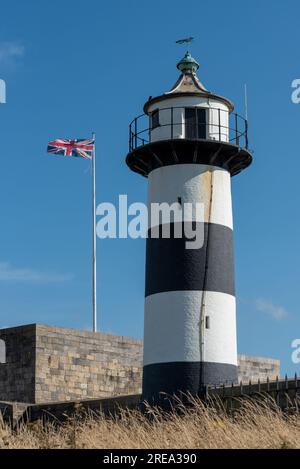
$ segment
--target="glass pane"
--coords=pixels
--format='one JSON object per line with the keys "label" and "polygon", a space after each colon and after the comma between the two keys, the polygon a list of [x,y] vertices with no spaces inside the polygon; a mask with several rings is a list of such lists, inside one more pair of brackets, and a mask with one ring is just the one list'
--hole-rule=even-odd
{"label": "glass pane", "polygon": [[159,112],[160,111],[157,110],[153,111],[153,112],[151,116],[151,128],[154,129],[159,126]]}
{"label": "glass pane", "polygon": [[185,108],[185,138],[192,139],[196,138],[196,109],[194,108]]}
{"label": "glass pane", "polygon": [[202,108],[185,108],[185,138],[192,139],[198,139],[196,138],[205,139],[206,137],[206,110]]}
{"label": "glass pane", "polygon": [[198,127],[198,138],[203,139],[207,138],[206,137],[206,110],[204,109],[199,108],[197,109]]}

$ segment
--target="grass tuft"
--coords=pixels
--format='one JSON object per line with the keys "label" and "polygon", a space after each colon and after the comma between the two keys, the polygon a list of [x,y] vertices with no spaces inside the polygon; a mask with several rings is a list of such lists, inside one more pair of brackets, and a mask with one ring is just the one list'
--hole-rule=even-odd
{"label": "grass tuft", "polygon": [[68,419],[64,424],[50,423],[44,425],[40,422],[24,425],[14,432],[0,418],[0,448],[10,448],[14,449],[23,448],[41,449],[56,448],[97,448],[114,449],[118,448],[149,449],[159,448],[163,449],[232,448],[280,448],[284,449],[295,448],[300,448],[300,417],[297,412],[291,413],[283,413],[270,398],[256,400],[248,398],[241,401],[239,409],[230,415],[226,411],[220,401],[215,400],[205,404],[200,399],[190,396],[188,406],[178,401],[176,405],[176,410],[166,413],[156,408],[146,407],[146,412],[142,413],[136,410],[120,410],[119,416],[107,418],[100,413],[91,412],[83,413]]}

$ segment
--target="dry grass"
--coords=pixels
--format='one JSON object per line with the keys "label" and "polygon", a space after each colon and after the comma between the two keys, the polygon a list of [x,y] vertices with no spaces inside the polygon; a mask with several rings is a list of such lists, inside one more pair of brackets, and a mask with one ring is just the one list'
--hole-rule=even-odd
{"label": "dry grass", "polygon": [[150,418],[136,411],[121,411],[121,415],[117,418],[106,418],[100,415],[81,415],[71,419],[63,425],[58,427],[53,425],[42,426],[41,422],[25,425],[17,432],[13,432],[2,422],[0,426],[0,448],[103,448],[107,449],[124,448],[143,448],[147,449],[164,448],[273,448],[300,448],[300,416],[295,413],[288,415],[281,412],[271,400],[256,402],[250,399],[243,402],[239,410],[232,416],[227,415],[221,404],[215,402],[213,406],[205,406],[200,400],[192,399],[191,405],[187,408],[180,404],[181,412],[173,412],[167,415],[157,410],[149,409]]}

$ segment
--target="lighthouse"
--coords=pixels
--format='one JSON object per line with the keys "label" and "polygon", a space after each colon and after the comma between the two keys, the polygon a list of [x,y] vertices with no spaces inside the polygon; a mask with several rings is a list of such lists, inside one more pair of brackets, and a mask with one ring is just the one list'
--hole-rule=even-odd
{"label": "lighthouse", "polygon": [[[235,297],[231,179],[251,164],[252,157],[248,147],[248,121],[235,112],[233,104],[229,99],[208,91],[197,76],[199,65],[188,51],[177,66],[181,74],[171,90],[156,97],[150,97],[144,106],[144,113],[131,122],[129,130],[129,152],[125,160],[130,169],[148,179],[148,214],[153,204],[183,207],[187,204],[203,206],[202,212],[193,211],[180,222],[175,217],[157,222],[155,228],[150,220],[146,245],[146,267],[144,329],[144,352],[142,398],[152,403],[160,402],[161,396],[185,393],[197,395],[208,385],[237,382],[236,302]],[[182,236],[178,236],[178,224],[189,224],[192,231],[197,229],[204,235],[200,246],[188,247],[184,229]]]}

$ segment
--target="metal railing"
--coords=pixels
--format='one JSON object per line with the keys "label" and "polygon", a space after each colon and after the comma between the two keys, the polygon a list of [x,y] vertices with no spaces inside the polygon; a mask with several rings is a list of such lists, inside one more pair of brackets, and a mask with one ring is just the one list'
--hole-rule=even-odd
{"label": "metal railing", "polygon": [[295,373],[294,377],[289,378],[286,374],[284,378],[277,377],[274,379],[259,379],[256,381],[251,380],[247,381],[242,381],[238,384],[231,383],[227,383],[216,385],[207,385],[203,391],[206,397],[214,397],[219,398],[225,402],[229,403],[229,408],[234,408],[237,403],[241,402],[241,398],[258,397],[263,395],[268,396],[273,399],[274,402],[283,409],[287,409],[293,406],[300,408],[300,379]]}
{"label": "metal railing", "polygon": [[[187,139],[197,140],[201,139],[231,143],[244,148],[248,149],[248,121],[237,113],[231,113],[223,109],[210,107],[206,108],[197,106],[178,106],[159,109],[159,115],[160,123],[154,128],[151,127],[151,115],[144,114],[140,115],[132,120],[129,126],[129,150],[130,152],[149,143],[160,140]],[[206,122],[197,121],[197,112],[195,112],[195,122],[191,123],[185,121],[184,114],[186,108],[191,109],[206,110]],[[177,110],[181,110],[181,121],[173,116],[178,114]],[[224,122],[229,123],[224,126]],[[203,129],[205,136],[203,139]]]}

